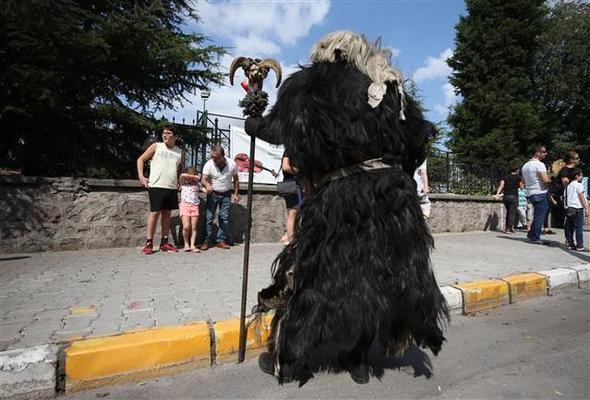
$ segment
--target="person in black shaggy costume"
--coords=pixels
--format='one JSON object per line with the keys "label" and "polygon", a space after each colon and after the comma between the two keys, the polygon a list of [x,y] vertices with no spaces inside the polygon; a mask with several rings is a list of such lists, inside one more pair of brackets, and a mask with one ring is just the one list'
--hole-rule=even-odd
{"label": "person in black shaggy costume", "polygon": [[311,55],[312,64],[291,75],[279,89],[277,102],[265,118],[248,118],[245,131],[272,143],[284,145],[292,164],[314,189],[306,198],[297,217],[294,239],[277,257],[272,268],[273,284],[259,293],[256,312],[275,310],[268,353],[260,355],[259,365],[266,372],[276,375],[280,383],[296,380],[303,384],[318,368],[317,354],[325,354],[318,367],[331,371],[347,370],[357,383],[367,383],[373,371],[368,362],[370,347],[375,345],[386,355],[397,355],[413,345],[429,348],[434,354],[438,353],[444,340],[442,327],[448,318],[447,306],[436,282],[430,263],[433,239],[422,215],[412,173],[425,159],[425,146],[434,129],[425,119],[414,101],[403,94],[401,74],[389,65],[390,54],[367,41],[364,36],[348,31],[330,33],[315,45]]}

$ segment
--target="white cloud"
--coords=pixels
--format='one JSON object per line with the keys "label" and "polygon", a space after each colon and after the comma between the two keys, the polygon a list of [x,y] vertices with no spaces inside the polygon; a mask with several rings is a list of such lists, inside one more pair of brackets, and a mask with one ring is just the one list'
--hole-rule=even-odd
{"label": "white cloud", "polygon": [[198,2],[195,7],[201,19],[198,29],[203,29],[206,34],[227,38],[233,47],[232,52],[234,56],[245,55],[253,55],[253,50],[259,57],[266,57],[279,54],[282,46],[295,44],[297,40],[307,35],[312,27],[322,22],[330,9],[330,0],[319,0],[311,2],[250,2],[242,1],[238,2],[222,1],[213,3]]}
{"label": "white cloud", "polygon": [[444,104],[438,104],[434,106],[434,110],[440,114],[446,117],[449,112],[451,107],[457,104],[458,98],[456,94],[453,86],[448,82],[441,87],[444,97]]}
{"label": "white cloud", "polygon": [[446,60],[452,56],[454,52],[448,48],[442,52],[438,58],[428,56],[425,62],[423,67],[419,68],[413,75],[413,80],[419,83],[428,80],[440,78],[446,78],[453,70],[447,65]]}
{"label": "white cloud", "polygon": [[393,59],[397,58],[400,54],[400,49],[391,47],[389,49],[391,52],[392,59]]}
{"label": "white cloud", "polygon": [[[221,60],[222,72],[228,73],[233,58],[241,56],[267,58],[272,57],[277,58],[285,46],[293,46],[300,39],[307,36],[312,27],[322,23],[330,8],[330,0],[280,2],[266,1],[255,2],[241,1],[199,1],[192,4],[200,18],[198,25],[189,26],[189,30],[196,30],[211,38],[215,37],[217,45],[229,47],[230,53]],[[211,112],[238,117],[242,117],[242,111],[237,103],[246,95],[240,84],[245,78],[241,69],[235,73],[234,86],[230,86],[228,77],[223,87],[210,87],[211,95],[206,103],[206,108]],[[199,92],[192,94],[185,94],[190,102],[183,105],[175,104],[177,111],[167,110],[161,114],[170,120],[174,116],[177,123],[184,118],[186,123],[191,123],[196,117],[197,110],[202,110],[203,103]],[[269,95],[269,109],[276,100],[276,77],[272,70],[264,83],[264,89]],[[283,80],[294,71],[299,70],[298,65],[286,65],[281,61]],[[234,119],[222,119],[219,127],[226,128],[228,124],[242,126],[242,121]],[[225,44],[220,39],[227,39]],[[307,63],[308,59],[300,62]]]}

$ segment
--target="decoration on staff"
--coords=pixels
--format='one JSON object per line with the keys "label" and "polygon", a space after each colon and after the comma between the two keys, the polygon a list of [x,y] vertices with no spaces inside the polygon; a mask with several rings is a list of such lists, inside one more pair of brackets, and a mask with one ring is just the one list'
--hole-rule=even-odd
{"label": "decoration on staff", "polygon": [[279,87],[282,77],[282,71],[279,63],[273,59],[254,59],[242,56],[233,60],[231,65],[229,75],[230,83],[233,87],[235,71],[240,67],[243,69],[244,73],[248,80],[241,83],[242,88],[247,92],[246,97],[239,102],[239,106],[243,108],[243,115],[255,117],[262,115],[268,104],[268,94],[262,90],[264,80],[271,69],[275,72],[277,79],[276,87]]}

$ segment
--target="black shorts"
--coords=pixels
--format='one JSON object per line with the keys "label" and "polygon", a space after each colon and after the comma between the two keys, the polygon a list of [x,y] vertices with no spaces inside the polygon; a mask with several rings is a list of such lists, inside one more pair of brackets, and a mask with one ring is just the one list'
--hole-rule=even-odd
{"label": "black shorts", "polygon": [[287,209],[299,209],[303,202],[303,194],[301,189],[298,185],[297,192],[295,193],[284,197]]}
{"label": "black shorts", "polygon": [[178,209],[178,194],[177,190],[172,189],[158,188],[148,188],[148,191],[150,203],[150,209],[152,212],[164,210],[174,210]]}

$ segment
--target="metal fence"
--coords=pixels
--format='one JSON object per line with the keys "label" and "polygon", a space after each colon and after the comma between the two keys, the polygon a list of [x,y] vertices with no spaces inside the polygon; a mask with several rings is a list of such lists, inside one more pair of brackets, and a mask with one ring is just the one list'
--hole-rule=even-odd
{"label": "metal fence", "polygon": [[[458,161],[456,155],[450,152],[435,150],[431,150],[428,155],[428,162],[427,166],[430,188],[433,193],[446,193],[478,195],[488,195],[494,193],[499,181],[507,172],[492,163],[485,167],[478,167]],[[243,118],[235,117],[219,114],[197,111],[197,119],[190,125],[183,123],[176,123],[173,119],[173,124],[181,135],[185,152],[185,164],[196,166],[201,170],[208,158],[211,145],[220,144],[229,152],[231,143],[229,119],[243,120]],[[226,128],[220,128],[220,118],[226,124]]]}
{"label": "metal fence", "polygon": [[459,162],[455,154],[449,152],[434,150],[429,153],[427,166],[429,182],[432,192],[437,193],[472,194],[473,195],[488,195],[494,193],[498,183],[502,177],[506,172],[495,165],[491,164],[483,168],[464,163]]}
{"label": "metal fence", "polygon": [[182,139],[182,144],[185,154],[185,164],[195,166],[201,171],[205,163],[208,159],[210,150],[213,145],[218,144],[222,146],[226,151],[230,151],[231,139],[230,132],[231,126],[228,124],[226,128],[221,128],[220,118],[225,122],[229,119],[234,119],[243,120],[243,118],[233,117],[219,114],[197,111],[197,118],[190,124],[186,124],[184,119],[182,123],[178,123],[173,119],[173,124]]}

